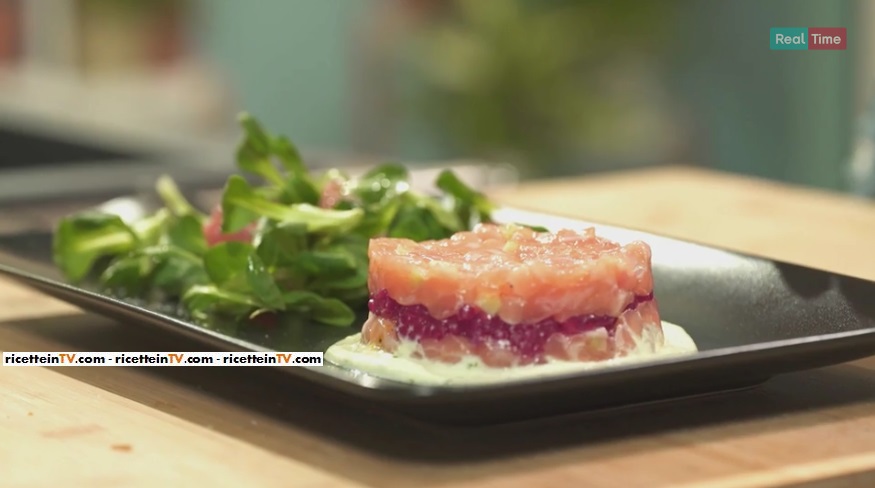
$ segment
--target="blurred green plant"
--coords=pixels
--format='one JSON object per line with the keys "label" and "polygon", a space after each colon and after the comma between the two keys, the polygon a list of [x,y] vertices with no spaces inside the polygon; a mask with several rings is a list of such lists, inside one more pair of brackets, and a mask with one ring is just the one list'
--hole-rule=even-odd
{"label": "blurred green plant", "polygon": [[444,139],[441,143],[457,153],[514,163],[526,177],[548,173],[551,162],[574,157],[586,143],[609,132],[611,124],[628,114],[629,104],[606,95],[605,71],[625,57],[650,59],[664,50],[670,35],[676,2],[637,0],[594,1],[580,0],[451,0],[443,3],[440,15],[419,32],[405,50],[403,64],[426,89],[417,89],[412,108],[417,115],[426,119]]}

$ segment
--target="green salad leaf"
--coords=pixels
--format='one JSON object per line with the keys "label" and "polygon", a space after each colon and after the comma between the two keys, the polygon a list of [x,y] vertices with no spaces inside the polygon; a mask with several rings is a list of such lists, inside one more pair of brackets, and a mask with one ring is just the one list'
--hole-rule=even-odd
{"label": "green salad leaf", "polygon": [[170,221],[167,224],[166,237],[167,244],[171,245],[188,252],[196,256],[202,256],[207,252],[208,248],[206,240],[203,231],[203,223],[201,219],[191,214],[187,214]]}
{"label": "green salad leaf", "polygon": [[[78,283],[85,279],[98,259],[105,257],[114,257],[134,250],[143,238],[151,237],[152,225],[141,229],[139,234],[121,220],[120,216],[94,211],[85,211],[62,219],[55,232],[53,242],[53,256],[56,264],[71,282]],[[149,222],[154,225],[160,225],[160,223]]]}
{"label": "green salad leaf", "polygon": [[354,178],[335,168],[316,176],[308,170],[296,146],[285,136],[273,134],[247,112],[238,117],[242,136],[235,153],[239,174],[230,175],[212,213],[194,207],[168,175],[156,180],[155,190],[164,206],[142,219],[127,223],[117,216],[96,211],[83,211],[60,220],[53,241],[54,262],[71,283],[91,282],[104,291],[120,297],[179,305],[188,316],[207,327],[233,322],[245,326],[258,317],[271,314],[336,327],[349,327],[366,308],[368,297],[368,245],[371,238],[384,236],[405,238],[417,241],[442,239],[492,219],[493,206],[484,195],[467,186],[452,171],[441,172],[435,183],[438,198],[414,191],[407,167],[393,163],[381,164]]}
{"label": "green salad leaf", "polygon": [[222,206],[224,218],[222,228],[224,232],[237,232],[262,217],[286,223],[300,223],[305,225],[310,232],[341,232],[352,229],[360,220],[363,214],[361,209],[355,208],[344,210],[324,209],[308,203],[298,203],[290,205],[272,201],[260,195],[240,176],[234,175],[227,180],[222,199]]}
{"label": "green salad leaf", "polygon": [[435,185],[448,195],[451,202],[451,207],[457,217],[463,222],[465,226],[472,227],[479,223],[491,221],[491,214],[495,206],[482,194],[475,191],[466,185],[451,171],[445,170],[439,174]]}
{"label": "green salad leaf", "polygon": [[174,181],[168,175],[163,175],[158,178],[155,186],[156,192],[163,201],[166,207],[172,215],[179,217],[188,217],[197,222],[201,223],[205,220],[206,216],[192,205],[184,196]]}
{"label": "green salad leaf", "polygon": [[99,281],[104,288],[122,297],[150,298],[156,301],[179,298],[186,290],[195,285],[208,283],[208,277],[204,270],[201,258],[182,249],[171,245],[158,245],[137,249],[113,261],[101,274]]}

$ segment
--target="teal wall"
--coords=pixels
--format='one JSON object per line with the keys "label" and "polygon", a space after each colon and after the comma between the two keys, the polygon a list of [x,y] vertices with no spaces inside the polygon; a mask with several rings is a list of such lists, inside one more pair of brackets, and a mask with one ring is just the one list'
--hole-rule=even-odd
{"label": "teal wall", "polygon": [[344,148],[349,145],[349,67],[348,54],[351,24],[367,8],[368,2],[327,0],[206,0],[198,3],[199,34],[197,40],[202,50],[224,69],[240,98],[239,103],[273,129],[289,135],[300,145],[313,147]]}
{"label": "teal wall", "polygon": [[[855,121],[853,64],[855,33],[853,18],[855,2],[804,0],[738,1],[699,0],[688,2],[680,38],[691,40],[675,62],[677,96],[696,112],[700,131],[696,136],[697,159],[721,169],[808,185],[837,189],[842,185],[842,173],[852,139]],[[767,40],[770,27],[848,27],[848,51],[771,51]]]}
{"label": "teal wall", "polygon": [[[839,188],[854,128],[853,84],[854,26],[854,2],[847,0],[826,1],[818,0],[689,0],[683,11],[677,38],[685,40],[669,70],[679,103],[689,106],[696,128],[691,161],[726,170],[825,188]],[[350,56],[353,27],[374,1],[312,0],[205,0],[200,13],[202,48],[225,70],[239,92],[242,105],[277,130],[288,134],[302,146],[351,150]],[[767,39],[770,26],[848,26],[849,48],[846,52],[769,51]],[[437,141],[426,127],[406,121],[400,126],[397,146],[388,149],[389,155],[419,160],[442,156]]]}

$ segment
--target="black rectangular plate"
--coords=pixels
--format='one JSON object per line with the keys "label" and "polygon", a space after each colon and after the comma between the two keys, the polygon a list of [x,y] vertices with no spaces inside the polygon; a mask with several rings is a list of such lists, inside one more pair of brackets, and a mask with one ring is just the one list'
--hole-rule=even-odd
{"label": "black rectangular plate", "polygon": [[[328,364],[315,368],[279,367],[325,393],[336,394],[369,408],[379,407],[430,422],[461,424],[487,424],[619,407],[747,388],[758,385],[778,374],[836,364],[875,355],[875,283],[638,231],[503,207],[495,216],[500,220],[546,226],[552,230],[595,226],[599,235],[622,242],[641,239],[653,249],[655,292],[663,319],[684,327],[701,349],[698,354],[600,370],[483,386],[416,386],[389,381]],[[358,331],[355,326],[347,329],[310,325],[278,332],[260,330],[244,335],[232,335],[191,324],[165,311],[149,310],[90,291],[65,284],[51,262],[51,228],[24,233],[0,236],[0,274],[93,313],[113,318],[123,323],[150,325],[201,340],[207,347],[230,351],[325,351],[333,342]]]}

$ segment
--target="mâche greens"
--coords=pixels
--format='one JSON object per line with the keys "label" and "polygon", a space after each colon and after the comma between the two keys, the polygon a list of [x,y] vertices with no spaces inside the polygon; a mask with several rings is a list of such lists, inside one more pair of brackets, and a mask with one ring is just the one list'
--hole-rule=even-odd
{"label": "m\u00e2che greens", "polygon": [[336,326],[350,326],[368,301],[368,245],[370,238],[383,236],[407,238],[417,241],[447,238],[459,231],[469,230],[481,222],[491,222],[492,203],[482,194],[467,186],[449,170],[442,171],[435,182],[438,198],[413,191],[406,167],[390,163],[375,167],[359,178],[352,178],[336,168],[317,176],[308,170],[294,144],[288,138],[270,133],[245,112],[239,119],[244,134],[235,154],[238,170],[261,182],[255,186],[238,173],[229,177],[214,213],[206,214],[189,203],[169,177],[160,177],[155,188],[164,205],[160,210],[136,222],[127,224],[118,216],[91,209],[63,218],[56,228],[53,245],[55,263],[71,283],[93,282],[103,293],[154,303],[178,303],[184,312],[199,323],[217,319],[244,322],[265,314],[294,314],[318,323]]}

